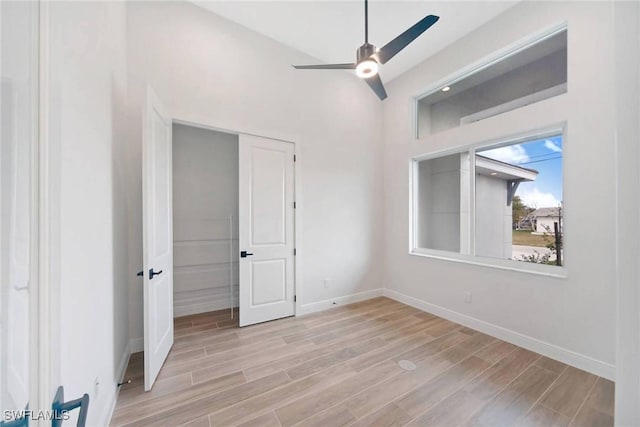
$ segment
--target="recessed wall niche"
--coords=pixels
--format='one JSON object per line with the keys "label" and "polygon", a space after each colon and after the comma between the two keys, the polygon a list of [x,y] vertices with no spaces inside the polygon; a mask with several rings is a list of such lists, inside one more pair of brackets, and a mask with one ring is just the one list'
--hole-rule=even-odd
{"label": "recessed wall niche", "polygon": [[567,89],[567,32],[565,28],[508,55],[499,61],[493,62],[462,78],[442,86],[417,101],[417,137],[421,138],[491,117],[565,93]]}

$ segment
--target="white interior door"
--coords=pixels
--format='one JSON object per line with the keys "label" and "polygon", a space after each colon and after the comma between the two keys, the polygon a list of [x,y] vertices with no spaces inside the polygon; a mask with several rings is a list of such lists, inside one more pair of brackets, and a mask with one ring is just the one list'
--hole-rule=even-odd
{"label": "white interior door", "polygon": [[28,130],[20,126],[20,121],[25,119],[19,115],[19,103],[15,102],[18,98],[13,96],[13,87],[8,81],[2,81],[2,129],[1,172],[2,198],[0,206],[2,207],[2,258],[0,262],[2,275],[2,288],[0,292],[0,302],[2,306],[0,310],[0,350],[3,362],[0,371],[0,380],[2,384],[2,393],[0,401],[3,409],[25,409],[29,399],[29,296],[30,274],[30,170],[31,144]]}
{"label": "white interior door", "polygon": [[239,227],[240,257],[239,278],[240,326],[248,325],[293,315],[294,311],[294,159],[294,147],[291,143],[253,136],[241,134],[239,138]]}
{"label": "white interior door", "polygon": [[[37,371],[32,370],[31,363],[37,356],[32,345],[37,323],[33,321],[33,292],[37,283],[34,243],[37,236],[33,227],[37,212],[34,157],[37,153],[38,135],[36,131],[38,122],[37,85],[37,71],[38,34],[35,30],[38,17],[38,4],[34,2],[0,2],[0,37],[2,44],[0,59],[0,301],[0,409],[4,411],[23,410],[28,406],[34,407],[37,402],[30,398],[38,391],[30,387],[37,379]],[[8,411],[0,421],[14,417]]]}
{"label": "white interior door", "polygon": [[143,122],[143,236],[144,322],[144,360],[145,390],[150,390],[173,344],[173,248],[172,225],[172,121],[156,95],[149,87]]}

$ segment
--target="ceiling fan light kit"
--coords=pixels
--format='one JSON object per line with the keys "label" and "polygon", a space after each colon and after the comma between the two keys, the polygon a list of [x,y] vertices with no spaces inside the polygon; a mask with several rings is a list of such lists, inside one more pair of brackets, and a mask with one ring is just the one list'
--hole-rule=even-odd
{"label": "ceiling fan light kit", "polygon": [[374,45],[368,43],[368,0],[364,0],[365,24],[365,43],[358,48],[357,53],[356,63],[338,64],[304,65],[299,66],[295,65],[293,67],[297,69],[355,69],[356,75],[364,80],[382,101],[387,97],[384,86],[378,74],[380,64],[384,64],[438,21],[439,17],[434,15],[429,15],[419,21],[380,49],[376,49]]}

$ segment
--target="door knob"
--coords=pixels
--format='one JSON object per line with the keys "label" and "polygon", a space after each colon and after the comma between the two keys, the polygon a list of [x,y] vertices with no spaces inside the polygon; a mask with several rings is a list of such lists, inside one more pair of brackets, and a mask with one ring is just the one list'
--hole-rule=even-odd
{"label": "door knob", "polygon": [[240,257],[244,258],[248,256],[252,256],[254,255],[253,253],[249,253],[245,251],[241,251],[240,256]]}
{"label": "door knob", "polygon": [[155,275],[159,275],[163,273],[163,270],[157,271],[159,272],[154,272],[153,268],[152,267],[149,271],[149,277],[150,281]]}

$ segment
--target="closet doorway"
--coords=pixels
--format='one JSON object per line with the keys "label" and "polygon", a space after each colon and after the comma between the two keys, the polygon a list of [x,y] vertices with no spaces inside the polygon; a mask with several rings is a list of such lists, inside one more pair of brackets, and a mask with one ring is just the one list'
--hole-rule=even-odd
{"label": "closet doorway", "polygon": [[294,144],[287,142],[251,135],[230,133],[181,123],[172,123],[172,142],[173,293],[173,312],[176,317],[229,309],[231,319],[238,319],[240,327],[293,315],[295,306],[294,277],[295,270],[294,219]]}
{"label": "closet doorway", "polygon": [[176,317],[227,310],[238,318],[239,327],[295,315],[295,145],[291,142],[224,130],[175,119],[152,89],[148,87],[143,119],[143,269],[139,274],[143,279],[144,345],[145,390],[150,390],[174,343],[174,325]]}
{"label": "closet doorway", "polygon": [[172,128],[173,138],[173,253],[174,273],[173,288],[175,317],[228,309],[232,318],[236,319],[238,314],[239,280],[239,249],[238,202],[239,187],[238,135],[174,123]]}

